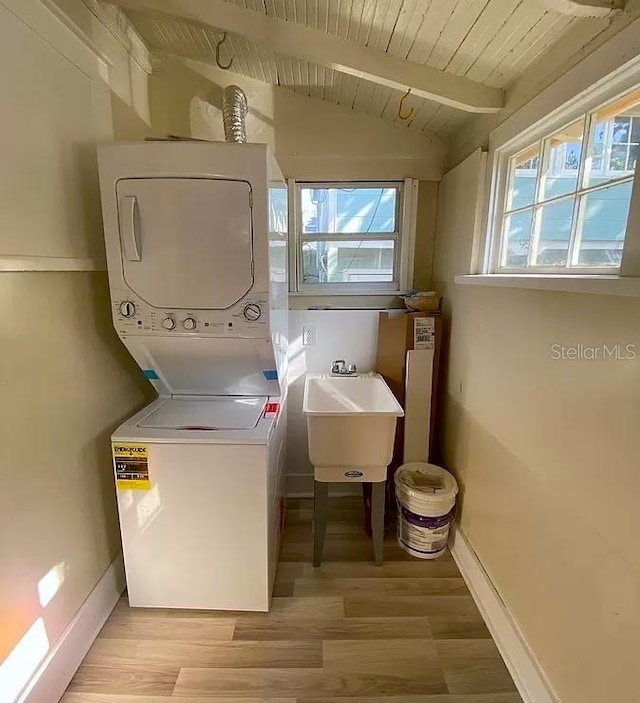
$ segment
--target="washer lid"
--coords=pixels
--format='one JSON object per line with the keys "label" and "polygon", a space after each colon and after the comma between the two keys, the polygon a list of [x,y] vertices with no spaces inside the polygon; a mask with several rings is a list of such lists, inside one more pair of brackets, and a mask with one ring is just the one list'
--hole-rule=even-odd
{"label": "washer lid", "polygon": [[238,397],[210,396],[197,398],[192,397],[170,398],[153,412],[139,421],[137,427],[144,428],[180,430],[239,430],[255,428],[259,422],[267,397]]}

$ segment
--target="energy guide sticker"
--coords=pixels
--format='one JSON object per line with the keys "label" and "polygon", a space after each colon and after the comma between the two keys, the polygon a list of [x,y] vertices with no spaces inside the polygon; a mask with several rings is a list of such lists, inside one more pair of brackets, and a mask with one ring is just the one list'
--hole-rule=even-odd
{"label": "energy guide sticker", "polygon": [[113,443],[112,447],[116,478],[116,484],[118,489],[143,490],[149,490],[151,486],[149,478],[148,457],[148,450],[146,445],[135,443]]}

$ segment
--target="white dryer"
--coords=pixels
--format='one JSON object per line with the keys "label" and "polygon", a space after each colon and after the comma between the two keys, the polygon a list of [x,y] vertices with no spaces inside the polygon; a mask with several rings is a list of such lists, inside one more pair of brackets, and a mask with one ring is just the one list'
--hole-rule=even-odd
{"label": "white dryer", "polygon": [[264,611],[269,609],[284,518],[284,462],[286,429],[287,289],[287,190],[275,161],[265,145],[191,142],[147,142],[106,145],[99,150],[100,177],[113,319],[117,333],[160,397],[117,429],[112,436],[116,487],[129,599],[133,606]]}

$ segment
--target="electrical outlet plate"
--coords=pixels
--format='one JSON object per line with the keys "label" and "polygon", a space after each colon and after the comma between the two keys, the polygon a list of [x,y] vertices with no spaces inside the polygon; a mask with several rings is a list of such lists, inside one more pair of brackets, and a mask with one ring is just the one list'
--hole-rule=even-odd
{"label": "electrical outlet plate", "polygon": [[302,340],[302,344],[305,346],[311,346],[316,344],[316,329],[315,325],[303,325]]}

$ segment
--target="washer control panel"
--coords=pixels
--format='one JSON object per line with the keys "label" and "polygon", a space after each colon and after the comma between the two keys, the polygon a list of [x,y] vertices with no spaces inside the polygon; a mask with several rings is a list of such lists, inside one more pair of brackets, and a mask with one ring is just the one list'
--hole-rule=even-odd
{"label": "washer control panel", "polygon": [[[210,310],[199,310],[163,309],[155,308],[140,300],[133,297],[130,292],[112,300],[112,307],[115,326],[118,333],[125,335],[134,334],[166,334],[187,335],[196,333],[205,336],[252,336],[261,337],[267,334],[269,313],[268,294],[256,295],[242,301],[235,306],[226,311]],[[114,297],[118,293],[113,291]]]}

